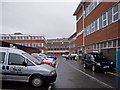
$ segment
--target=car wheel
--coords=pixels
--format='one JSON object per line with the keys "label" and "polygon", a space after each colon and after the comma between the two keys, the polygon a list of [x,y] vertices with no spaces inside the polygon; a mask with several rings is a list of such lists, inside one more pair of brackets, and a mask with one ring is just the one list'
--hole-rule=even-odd
{"label": "car wheel", "polygon": [[31,85],[34,87],[39,87],[43,85],[43,80],[41,76],[37,75],[36,75],[32,77],[30,81]]}
{"label": "car wheel", "polygon": [[95,72],[96,70],[96,68],[94,64],[92,67],[92,71]]}
{"label": "car wheel", "polygon": [[87,66],[87,65],[84,63],[83,65],[86,70]]}

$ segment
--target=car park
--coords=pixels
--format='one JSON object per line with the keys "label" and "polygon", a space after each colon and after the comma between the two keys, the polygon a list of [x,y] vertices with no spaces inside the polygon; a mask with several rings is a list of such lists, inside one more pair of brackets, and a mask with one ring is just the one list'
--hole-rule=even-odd
{"label": "car park", "polygon": [[99,69],[99,71],[108,69],[112,69],[114,65],[114,62],[107,59],[101,54],[97,53],[88,53],[90,54],[86,54],[84,57],[83,61],[82,61],[84,65],[85,70],[87,68],[91,68],[93,72],[98,71]]}
{"label": "car park", "polygon": [[49,54],[48,53],[47,58],[53,58],[55,60],[58,58],[54,55],[56,54]]}
{"label": "car park", "polygon": [[55,65],[56,65],[54,61],[49,60],[45,59],[43,59],[39,56],[37,55],[33,55],[33,57],[34,57],[38,60],[45,64],[49,65],[53,67],[55,67]]}
{"label": "car park", "polygon": [[0,80],[11,81],[12,81],[29,82],[32,86],[36,87],[40,87],[41,86],[45,83],[54,83],[52,82],[56,81],[57,74],[55,69],[52,67],[48,65],[42,63],[29,54],[21,50],[17,49],[4,47],[0,47],[0,71],[2,79],[0,77]]}

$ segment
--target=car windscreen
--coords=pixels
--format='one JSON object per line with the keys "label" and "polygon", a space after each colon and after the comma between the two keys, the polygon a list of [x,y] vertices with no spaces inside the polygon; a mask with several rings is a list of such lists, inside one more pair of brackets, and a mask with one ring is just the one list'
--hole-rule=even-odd
{"label": "car windscreen", "polygon": [[41,63],[43,62],[39,61],[35,58],[29,54],[27,53],[23,53],[23,55],[24,55],[36,64],[39,65],[43,64]]}
{"label": "car windscreen", "polygon": [[42,58],[36,55],[37,58],[41,61],[42,61]]}
{"label": "car windscreen", "polygon": [[95,61],[104,61],[105,59],[105,57],[101,54],[93,54],[93,56],[95,59]]}

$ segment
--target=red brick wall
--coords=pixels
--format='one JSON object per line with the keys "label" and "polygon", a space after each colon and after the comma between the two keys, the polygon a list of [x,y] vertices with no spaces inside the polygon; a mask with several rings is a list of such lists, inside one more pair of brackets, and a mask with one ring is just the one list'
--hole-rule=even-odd
{"label": "red brick wall", "polygon": [[102,41],[114,38],[118,37],[118,30],[119,32],[118,27],[120,21],[115,23],[114,23],[106,27],[91,34],[85,37],[85,45],[87,45],[93,43]]}
{"label": "red brick wall", "polygon": [[[113,6],[116,2],[102,2],[88,15],[85,19],[85,27],[91,23],[91,22],[95,20],[99,17],[105,12]],[[86,5],[87,4],[89,3],[85,3],[85,7]]]}

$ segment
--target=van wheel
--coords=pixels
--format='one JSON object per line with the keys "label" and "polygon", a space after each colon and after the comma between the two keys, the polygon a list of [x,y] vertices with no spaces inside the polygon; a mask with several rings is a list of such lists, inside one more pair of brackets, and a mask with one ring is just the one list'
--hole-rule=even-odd
{"label": "van wheel", "polygon": [[92,71],[95,72],[96,70],[96,68],[94,64],[92,67]]}
{"label": "van wheel", "polygon": [[86,70],[87,66],[87,65],[84,63],[83,65]]}
{"label": "van wheel", "polygon": [[37,75],[36,75],[32,77],[30,81],[31,85],[34,87],[41,87],[43,84],[43,80],[41,76]]}

